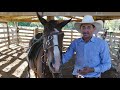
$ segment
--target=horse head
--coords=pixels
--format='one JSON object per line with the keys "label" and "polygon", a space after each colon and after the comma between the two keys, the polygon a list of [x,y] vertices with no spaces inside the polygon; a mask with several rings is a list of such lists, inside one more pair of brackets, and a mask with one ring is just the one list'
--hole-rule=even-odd
{"label": "horse head", "polygon": [[43,46],[45,52],[47,56],[47,63],[49,67],[49,68],[52,72],[53,73],[60,73],[60,69],[62,56],[62,51],[63,39],[64,33],[62,32],[62,28],[71,21],[71,19],[69,20],[64,21],[60,22],[60,23],[54,20],[52,20],[48,21],[43,18],[42,18],[41,14],[40,16],[38,12],[37,15],[39,19],[39,20],[44,27],[44,33],[43,31],[44,35]]}

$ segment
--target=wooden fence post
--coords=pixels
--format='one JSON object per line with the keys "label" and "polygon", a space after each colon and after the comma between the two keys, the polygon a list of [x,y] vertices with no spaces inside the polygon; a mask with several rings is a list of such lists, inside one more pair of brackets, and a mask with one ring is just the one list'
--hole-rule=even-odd
{"label": "wooden fence post", "polygon": [[38,30],[38,29],[37,27],[34,31],[34,36],[39,33]]}
{"label": "wooden fence post", "polygon": [[9,48],[10,45],[10,36],[9,29],[8,22],[5,22],[5,23],[7,27],[7,31],[8,43],[8,50],[10,47]]}
{"label": "wooden fence post", "polygon": [[17,46],[19,46],[19,41],[20,37],[19,39],[19,33],[18,22],[14,22],[15,28],[16,28],[16,32],[17,40],[16,38],[17,42]]}

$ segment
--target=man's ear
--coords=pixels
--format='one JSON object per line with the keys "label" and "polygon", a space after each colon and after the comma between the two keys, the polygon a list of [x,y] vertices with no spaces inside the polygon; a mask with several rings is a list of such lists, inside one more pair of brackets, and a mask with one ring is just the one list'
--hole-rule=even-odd
{"label": "man's ear", "polygon": [[93,30],[94,33],[96,31],[96,27],[94,27]]}

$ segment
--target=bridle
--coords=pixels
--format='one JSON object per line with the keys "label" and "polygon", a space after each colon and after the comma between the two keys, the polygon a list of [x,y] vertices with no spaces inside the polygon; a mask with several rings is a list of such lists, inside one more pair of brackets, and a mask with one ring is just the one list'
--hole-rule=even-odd
{"label": "bridle", "polygon": [[[51,32],[49,35],[48,34],[45,35],[45,34],[42,35],[42,37],[41,37],[42,39],[46,39],[47,38],[47,40],[45,42],[43,42],[43,52],[44,54],[41,56],[41,60],[43,64],[46,64],[47,63],[47,60],[44,60],[44,57],[47,56],[47,54],[48,52],[47,52],[50,48],[58,46],[57,47],[61,47],[59,45],[50,45],[51,40],[53,39],[53,35],[60,35],[60,34],[63,34],[64,32],[55,32],[55,31]],[[53,78],[55,77],[56,72],[54,75],[53,71],[50,70],[51,73],[52,73]],[[59,77],[62,77],[62,73],[58,73],[59,74]],[[60,67],[60,72],[61,72],[61,67]],[[45,68],[43,67],[43,68]],[[44,70],[44,69],[43,69]],[[44,71],[43,71],[44,72]]]}
{"label": "bridle", "polygon": [[[53,47],[58,46],[59,48],[59,45],[55,45],[49,46],[50,45],[50,41],[53,39],[53,35],[56,35],[63,34],[63,32],[52,32],[48,35],[44,35],[43,39],[44,37],[44,40],[47,36],[49,38],[46,40],[47,41],[43,43],[43,48],[45,52],[49,49]],[[47,46],[49,47],[45,47],[45,45]]]}

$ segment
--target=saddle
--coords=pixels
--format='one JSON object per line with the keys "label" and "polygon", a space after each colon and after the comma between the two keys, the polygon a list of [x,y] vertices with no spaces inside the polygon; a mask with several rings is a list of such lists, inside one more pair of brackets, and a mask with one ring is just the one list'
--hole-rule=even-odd
{"label": "saddle", "polygon": [[41,48],[42,48],[43,42],[43,38],[41,37],[42,35],[42,33],[39,33],[35,35],[36,36],[31,39],[31,44],[28,51],[28,59],[31,60],[35,60],[37,57],[39,53]]}

